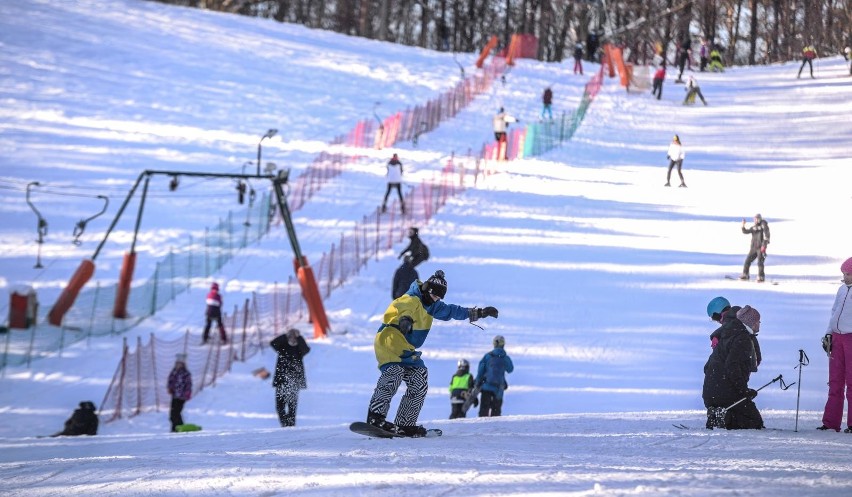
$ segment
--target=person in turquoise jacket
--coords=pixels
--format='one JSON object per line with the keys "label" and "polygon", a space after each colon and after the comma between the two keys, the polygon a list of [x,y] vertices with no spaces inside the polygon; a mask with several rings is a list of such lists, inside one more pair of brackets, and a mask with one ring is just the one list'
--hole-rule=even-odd
{"label": "person in turquoise jacket", "polygon": [[481,391],[479,417],[495,417],[502,415],[503,393],[509,387],[504,375],[513,371],[514,367],[512,361],[505,351],[505,338],[501,335],[496,335],[492,342],[494,348],[482,358],[479,364],[476,383],[480,385]]}
{"label": "person in turquoise jacket", "polygon": [[[387,431],[403,436],[420,437],[427,433],[424,427],[416,425],[428,388],[428,372],[419,350],[428,336],[434,318],[445,321],[468,319],[472,322],[484,317],[498,317],[498,311],[495,307],[469,308],[443,302],[447,289],[444,271],[438,270],[425,283],[415,280],[405,294],[392,301],[385,312],[374,342],[374,350],[381,373],[369,405],[367,423]],[[401,400],[394,423],[386,421],[392,399],[403,381],[406,385],[406,391]]]}

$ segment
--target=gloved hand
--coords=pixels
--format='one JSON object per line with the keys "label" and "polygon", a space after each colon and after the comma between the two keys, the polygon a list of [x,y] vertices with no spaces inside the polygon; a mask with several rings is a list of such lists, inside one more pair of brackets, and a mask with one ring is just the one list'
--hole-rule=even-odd
{"label": "gloved hand", "polygon": [[748,389],[747,392],[747,396],[749,399],[753,399],[757,397],[758,393],[756,390],[752,389]]}
{"label": "gloved hand", "polygon": [[399,319],[399,329],[403,334],[407,334],[411,333],[413,325],[413,320],[410,316],[405,316]]}
{"label": "gloved hand", "polygon": [[472,307],[474,308],[469,309],[469,318],[471,322],[473,322],[481,318],[486,317],[491,317],[498,318],[498,310],[491,306],[487,307],[483,308]]}
{"label": "gloved hand", "polygon": [[828,334],[825,334],[821,341],[822,345],[822,347],[826,353],[826,354],[830,355],[832,348],[832,335],[827,333]]}
{"label": "gloved hand", "polygon": [[764,258],[767,256],[766,251],[767,247],[766,246],[762,246],[764,247],[761,247],[760,252],[763,258]]}

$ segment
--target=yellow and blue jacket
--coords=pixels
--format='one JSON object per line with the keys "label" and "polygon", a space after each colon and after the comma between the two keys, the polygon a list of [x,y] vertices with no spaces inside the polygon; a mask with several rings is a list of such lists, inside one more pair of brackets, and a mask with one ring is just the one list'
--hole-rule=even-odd
{"label": "yellow and blue jacket", "polygon": [[[374,349],[379,369],[383,371],[388,366],[392,364],[400,364],[404,366],[426,367],[421,358],[421,352],[415,349],[423,345],[431,328],[433,319],[447,321],[452,319],[459,320],[469,319],[469,309],[458,305],[444,303],[442,299],[427,306],[423,305],[420,281],[415,280],[404,295],[392,301],[385,312],[374,342]],[[405,336],[399,329],[399,322],[402,317],[409,317],[413,320],[412,331]]]}

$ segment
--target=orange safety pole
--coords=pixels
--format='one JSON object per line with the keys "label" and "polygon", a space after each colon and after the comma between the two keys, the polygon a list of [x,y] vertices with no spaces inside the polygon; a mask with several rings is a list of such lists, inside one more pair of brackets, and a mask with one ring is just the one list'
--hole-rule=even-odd
{"label": "orange safety pole", "polygon": [[70,309],[82,288],[91,278],[95,269],[94,260],[84,259],[70,280],[67,286],[63,290],[50,312],[48,316],[48,321],[51,325],[60,326],[65,313]]}
{"label": "orange safety pole", "polygon": [[492,35],[489,41],[485,46],[476,62],[476,68],[482,68],[485,60],[488,56],[491,50],[493,50],[496,46],[498,42],[498,39],[496,35]]}

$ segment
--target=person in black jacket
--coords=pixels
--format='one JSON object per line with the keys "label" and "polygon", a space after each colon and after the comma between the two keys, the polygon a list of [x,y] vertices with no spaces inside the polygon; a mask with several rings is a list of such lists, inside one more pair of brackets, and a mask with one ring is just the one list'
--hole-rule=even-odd
{"label": "person in black jacket", "polygon": [[405,254],[410,253],[412,259],[411,263],[412,267],[415,267],[429,258],[429,251],[427,246],[423,243],[419,237],[419,230],[415,227],[411,227],[408,234],[410,241],[409,245],[399,254],[398,259],[401,259]]}
{"label": "person in black jacket", "polygon": [[407,292],[414,281],[419,280],[419,274],[413,266],[412,263],[412,256],[406,255],[403,259],[403,263],[394,273],[392,289],[392,299],[394,300],[400,297]]}
{"label": "person in black jacket", "polygon": [[310,349],[297,329],[292,328],[284,334],[273,339],[270,344],[278,354],[272,386],[276,388],[276,408],[279,418],[282,427],[295,426],[299,389],[307,389],[305,370],[302,358],[309,353]]}
{"label": "person in black jacket", "polygon": [[51,437],[66,436],[96,435],[99,423],[95,406],[91,401],[82,401],[69,419],[65,422],[64,429],[60,432],[56,433]]}
{"label": "person in black jacket", "polygon": [[757,395],[756,391],[748,387],[749,376],[757,367],[757,356],[752,336],[746,327],[736,316],[740,308],[731,306],[724,297],[717,297],[711,301],[707,308],[708,316],[722,325],[711,334],[712,351],[704,368],[705,375],[702,394],[708,417],[706,428],[747,429],[760,429],[764,427],[762,418],[753,400]]}
{"label": "person in black jacket", "polygon": [[758,282],[763,282],[765,279],[764,262],[766,257],[766,250],[770,240],[770,233],[766,219],[765,221],[759,213],[754,216],[754,225],[746,229],[746,220],[742,219],[742,234],[752,234],[751,240],[750,249],[744,263],[743,272],[739,279],[746,280],[750,279],[749,272],[751,263],[756,259],[758,264]]}

